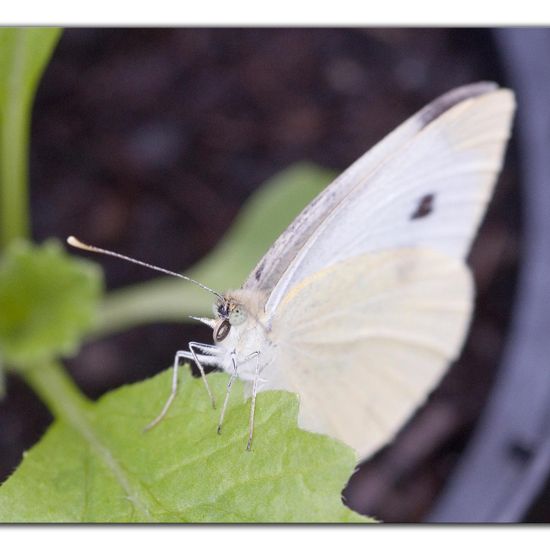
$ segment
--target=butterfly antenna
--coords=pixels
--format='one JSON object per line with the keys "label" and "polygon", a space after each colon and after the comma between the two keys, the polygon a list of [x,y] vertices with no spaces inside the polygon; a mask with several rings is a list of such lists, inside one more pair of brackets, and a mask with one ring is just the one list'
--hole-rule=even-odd
{"label": "butterfly antenna", "polygon": [[67,239],[67,243],[72,246],[87,251],[107,255],[133,263],[137,264],[150,269],[158,271],[165,274],[183,279],[190,282],[215,295],[221,300],[224,299],[222,295],[205,285],[187,276],[135,259],[121,254],[84,243],[73,236],[69,236]]}

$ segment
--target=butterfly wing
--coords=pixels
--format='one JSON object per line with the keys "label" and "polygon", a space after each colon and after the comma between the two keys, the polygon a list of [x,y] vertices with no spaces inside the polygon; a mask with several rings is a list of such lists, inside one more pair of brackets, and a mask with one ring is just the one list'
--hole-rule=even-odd
{"label": "butterfly wing", "polygon": [[[454,258],[465,259],[491,196],[509,135],[514,106],[513,94],[508,90],[488,89],[483,93],[464,99],[440,112],[437,101],[422,115],[429,122],[411,137],[408,129],[395,147],[383,147],[385,155],[376,154],[376,162],[368,162],[370,153],[344,177],[345,186],[336,181],[336,207],[325,207],[325,215],[317,214],[317,224],[309,229],[309,236],[294,253],[294,257],[279,274],[278,280],[272,284],[266,306],[268,316],[274,312],[278,304],[291,287],[309,275],[341,260],[369,252],[400,247],[420,246],[434,249]],[[325,192],[331,194],[332,183]]]}
{"label": "butterfly wing", "polygon": [[424,400],[462,348],[473,303],[471,277],[464,262],[491,195],[508,140],[514,108],[513,93],[485,83],[456,89],[423,109],[355,163],[308,207],[275,243],[244,284],[245,289],[262,291],[266,296],[265,321],[277,350],[274,361],[262,370],[262,389],[284,389],[300,394],[299,424],[304,428],[331,435],[352,445],[363,459],[390,440],[403,423]]}
{"label": "butterfly wing", "polygon": [[355,448],[361,458],[365,458],[389,441],[412,413],[426,398],[443,374],[447,365],[459,352],[470,317],[473,291],[470,272],[462,262],[427,249],[401,249],[367,254],[342,261],[307,277],[287,294],[279,306],[272,328],[273,339],[278,345],[274,361],[263,370],[261,390],[282,389],[300,394],[299,426],[305,429],[334,436]]}

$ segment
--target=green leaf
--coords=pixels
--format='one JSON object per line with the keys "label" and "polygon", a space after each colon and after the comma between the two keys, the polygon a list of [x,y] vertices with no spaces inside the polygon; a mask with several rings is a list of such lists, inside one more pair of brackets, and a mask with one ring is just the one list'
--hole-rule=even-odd
{"label": "green leaf", "polygon": [[39,80],[60,36],[61,30],[56,28],[13,28],[0,28],[0,246],[3,247],[16,237],[29,237],[28,176],[28,150],[30,119],[32,104]]}
{"label": "green leaf", "polygon": [[100,271],[94,263],[69,256],[56,241],[50,241],[38,246],[16,240],[10,246],[0,262],[0,357],[0,361],[14,368],[23,368],[58,355],[69,355],[75,352],[82,337],[93,325],[101,292],[102,281]]}
{"label": "green leaf", "polygon": [[[296,425],[297,397],[287,392],[267,392],[258,394],[254,439],[251,453],[245,450],[248,432],[249,402],[244,403],[241,384],[236,384],[231,397],[222,434],[215,433],[219,412],[212,409],[202,381],[191,377],[184,367],[180,380],[179,393],[166,418],[154,430],[144,433],[142,428],[157,415],[170,389],[171,370],[152,379],[113,391],[93,405],[66,398],[59,418],[39,443],[26,454],[19,468],[0,488],[0,522],[364,522],[368,520],[342,505],[340,493],[356,465],[355,453],[343,444],[327,437],[299,430]],[[214,395],[222,402],[228,378],[225,374],[212,374],[209,379]],[[32,384],[43,389],[48,386],[51,395],[61,378],[44,379],[47,370],[35,369],[29,377],[42,376]]]}
{"label": "green leaf", "polygon": [[[185,274],[219,291],[239,288],[254,267],[275,240],[298,214],[334,177],[333,173],[310,164],[302,163],[289,168],[267,182],[246,202],[232,226],[214,250]],[[102,308],[98,333],[110,333],[143,323],[163,321],[189,321],[188,315],[204,316],[212,313],[212,296],[191,284],[180,280],[164,277],[153,281],[110,293]]]}

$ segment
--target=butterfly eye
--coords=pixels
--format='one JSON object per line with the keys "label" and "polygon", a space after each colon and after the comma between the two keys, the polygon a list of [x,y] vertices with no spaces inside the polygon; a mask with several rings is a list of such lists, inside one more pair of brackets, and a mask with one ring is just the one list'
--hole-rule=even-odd
{"label": "butterfly eye", "polygon": [[214,338],[215,342],[220,342],[226,338],[229,333],[231,326],[230,322],[226,318],[215,328],[214,333]]}
{"label": "butterfly eye", "polygon": [[246,311],[242,307],[236,306],[230,313],[228,318],[231,325],[240,325],[246,320],[247,316]]}

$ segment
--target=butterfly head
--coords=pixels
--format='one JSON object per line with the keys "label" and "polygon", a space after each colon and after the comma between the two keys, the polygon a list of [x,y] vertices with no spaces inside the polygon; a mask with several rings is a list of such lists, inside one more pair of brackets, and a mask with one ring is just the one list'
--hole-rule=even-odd
{"label": "butterfly head", "polygon": [[230,332],[232,327],[244,324],[248,318],[248,312],[246,307],[232,296],[225,295],[214,304],[214,311],[216,318],[213,329],[214,340],[217,344],[226,338]]}

